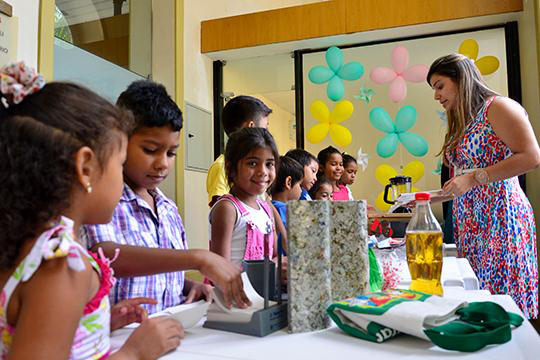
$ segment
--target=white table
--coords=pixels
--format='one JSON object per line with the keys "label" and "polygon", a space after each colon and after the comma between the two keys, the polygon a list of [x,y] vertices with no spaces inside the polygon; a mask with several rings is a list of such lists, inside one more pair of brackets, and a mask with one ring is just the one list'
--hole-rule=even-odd
{"label": "white table", "polygon": [[[438,359],[445,358],[518,360],[523,359],[540,359],[540,338],[530,323],[526,321],[518,328],[513,330],[511,342],[501,345],[488,347],[474,353],[463,353],[444,350],[429,342],[406,335],[402,335],[382,344],[373,343],[349,336],[334,326],[328,329],[314,332],[298,334],[289,334],[285,329],[263,338],[254,337],[204,328],[202,320],[197,326],[186,330],[186,336],[179,348],[161,358],[163,360],[190,360],[233,359],[241,360],[252,359],[262,360],[266,359],[277,360],[293,359],[326,360],[338,358],[349,359],[374,359],[378,360],[393,359]],[[486,290],[467,290],[469,286],[467,280],[454,286],[444,286],[444,296],[471,301],[495,301],[507,310],[520,314],[520,310],[508,295],[490,295]],[[443,279],[455,281],[458,277],[452,277],[450,269],[455,266],[459,269],[464,266],[462,260],[454,258],[445,258],[443,264],[451,264],[443,268]],[[126,328],[114,332],[112,336],[113,348],[118,348],[127,338],[133,329]],[[465,277],[470,277],[469,270],[465,270]]]}
{"label": "white table", "polygon": [[[524,321],[523,325],[512,331],[512,340],[505,344],[486,348],[474,353],[462,353],[444,350],[429,342],[406,335],[402,335],[382,344],[376,344],[347,335],[335,327],[315,332],[289,335],[285,329],[263,338],[259,338],[203,328],[201,322],[196,327],[186,330],[186,336],[179,348],[160,359],[165,360],[177,360],[243,359],[265,359],[326,360],[339,358],[348,359],[432,359],[451,358],[503,360],[536,359],[540,358],[540,338],[532,326],[528,321]],[[491,296],[484,291],[467,291],[457,288],[447,288],[444,296],[454,296],[471,301],[482,301],[489,300],[497,302],[509,311],[520,313],[518,308],[508,295]],[[125,341],[132,329],[123,329],[113,333],[113,343],[117,346]]]}

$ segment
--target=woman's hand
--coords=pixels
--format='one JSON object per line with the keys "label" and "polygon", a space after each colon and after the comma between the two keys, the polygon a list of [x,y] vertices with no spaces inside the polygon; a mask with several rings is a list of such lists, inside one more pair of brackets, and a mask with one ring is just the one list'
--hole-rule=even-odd
{"label": "woman's hand", "polygon": [[139,305],[144,304],[158,304],[154,299],[141,297],[142,298],[135,298],[122,301],[116,304],[111,307],[111,322],[110,326],[112,331],[123,327],[134,322],[140,323],[148,318],[147,311]]}
{"label": "woman's hand", "polygon": [[212,300],[213,294],[213,287],[209,285],[197,282],[192,282],[188,294],[184,303],[187,304],[203,299],[208,302]]}
{"label": "woman's hand", "polygon": [[456,196],[460,196],[467,192],[471,189],[478,184],[474,177],[474,173],[468,173],[468,174],[457,176],[447,181],[442,188],[445,194],[450,195]]}

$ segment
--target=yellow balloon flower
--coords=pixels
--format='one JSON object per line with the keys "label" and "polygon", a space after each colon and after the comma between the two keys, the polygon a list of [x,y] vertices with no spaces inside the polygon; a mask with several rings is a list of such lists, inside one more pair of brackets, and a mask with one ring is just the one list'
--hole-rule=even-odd
{"label": "yellow balloon flower", "polygon": [[493,56],[484,56],[478,59],[479,46],[476,40],[472,39],[468,39],[463,41],[459,47],[458,52],[472,60],[482,75],[488,75],[494,73],[499,67],[499,61],[497,57]]}
{"label": "yellow balloon flower", "polygon": [[[424,164],[419,161],[411,161],[403,168],[402,175],[403,176],[411,177],[412,184],[416,183],[424,176],[425,168]],[[375,169],[375,177],[380,184],[384,186],[389,184],[389,179],[398,176],[398,172],[391,166],[387,164],[382,164]],[[384,188],[378,195],[375,202],[375,206],[381,211],[386,212],[390,209],[391,205],[384,201]],[[412,185],[411,192],[417,192],[421,190],[413,186]]]}
{"label": "yellow balloon flower", "polygon": [[341,147],[346,147],[352,142],[352,135],[349,129],[339,124],[349,118],[350,118],[354,110],[353,104],[349,101],[345,100],[338,102],[332,111],[330,112],[327,106],[324,102],[317,100],[312,103],[310,107],[310,111],[312,115],[319,123],[311,128],[308,132],[306,138],[310,143],[317,144],[323,141],[327,136],[330,133],[331,138],[335,144]]}

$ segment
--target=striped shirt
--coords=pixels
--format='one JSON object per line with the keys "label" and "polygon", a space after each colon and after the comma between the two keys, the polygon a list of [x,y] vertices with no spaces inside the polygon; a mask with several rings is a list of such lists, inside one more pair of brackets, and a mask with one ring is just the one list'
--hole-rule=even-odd
{"label": "striped shirt", "polygon": [[[119,244],[139,246],[151,248],[180,249],[179,250],[187,249],[186,237],[182,221],[175,204],[158,189],[150,192],[154,199],[157,213],[125,183],[122,196],[114,212],[111,223],[103,225],[86,225],[82,228],[81,235],[88,248],[102,242],[114,242]],[[123,300],[138,297],[149,297],[157,300],[158,305],[142,305],[148,310],[149,314],[161,311],[169,307],[181,304],[183,300],[184,272],[171,272],[146,276],[118,278],[116,283],[110,294],[111,303],[115,304]]]}

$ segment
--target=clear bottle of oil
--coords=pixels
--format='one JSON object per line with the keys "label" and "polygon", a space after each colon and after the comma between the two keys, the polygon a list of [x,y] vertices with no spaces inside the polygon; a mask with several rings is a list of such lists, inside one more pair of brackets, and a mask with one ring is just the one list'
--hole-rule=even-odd
{"label": "clear bottle of oil", "polygon": [[441,282],[441,278],[443,257],[443,251],[442,230],[430,207],[430,194],[424,193],[417,193],[415,198],[416,202],[416,210],[407,227],[406,232],[406,247],[407,261],[411,276],[412,281],[410,290],[436,295],[443,295],[443,290]]}

